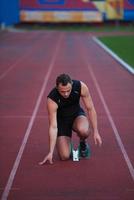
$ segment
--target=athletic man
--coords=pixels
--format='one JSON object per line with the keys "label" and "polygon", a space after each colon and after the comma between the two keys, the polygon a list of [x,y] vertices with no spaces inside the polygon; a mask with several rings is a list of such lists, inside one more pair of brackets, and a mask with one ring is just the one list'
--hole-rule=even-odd
{"label": "athletic man", "polygon": [[[102,142],[101,138],[98,132],[97,123],[97,117],[95,109],[88,89],[87,85],[81,81],[76,80],[72,80],[68,74],[62,74],[57,77],[56,82],[56,87],[52,89],[48,96],[47,101],[47,105],[49,120],[49,153],[45,157],[43,161],[38,164],[42,165],[48,161],[51,165],[53,162],[53,155],[56,144],[57,144],[57,149],[61,160],[66,160],[70,158],[71,150],[71,142],[72,130],[75,131],[80,139],[80,143],[79,148],[81,157],[87,157],[89,153],[88,145],[86,141],[87,138],[92,129],[95,144],[101,146]],[[88,119],[84,111],[80,106],[80,100],[81,98],[87,111]],[[89,120],[91,126],[89,131]]]}

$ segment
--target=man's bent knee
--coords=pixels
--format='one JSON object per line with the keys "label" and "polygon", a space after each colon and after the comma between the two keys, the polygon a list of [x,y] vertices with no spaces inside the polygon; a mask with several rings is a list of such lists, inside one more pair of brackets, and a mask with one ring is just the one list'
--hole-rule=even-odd
{"label": "man's bent knee", "polygon": [[77,133],[78,133],[78,136],[84,139],[88,138],[90,134],[90,130],[88,129],[80,128],[82,129],[79,129]]}

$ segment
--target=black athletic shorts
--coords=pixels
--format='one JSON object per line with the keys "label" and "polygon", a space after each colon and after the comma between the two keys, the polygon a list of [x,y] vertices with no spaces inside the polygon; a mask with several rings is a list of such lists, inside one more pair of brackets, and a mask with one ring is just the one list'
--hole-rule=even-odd
{"label": "black athletic shorts", "polygon": [[74,115],[67,117],[59,117],[57,118],[58,128],[58,136],[65,136],[72,137],[72,135],[73,123],[76,118],[77,117],[82,115],[86,116],[86,115],[83,109],[81,107],[78,112]]}

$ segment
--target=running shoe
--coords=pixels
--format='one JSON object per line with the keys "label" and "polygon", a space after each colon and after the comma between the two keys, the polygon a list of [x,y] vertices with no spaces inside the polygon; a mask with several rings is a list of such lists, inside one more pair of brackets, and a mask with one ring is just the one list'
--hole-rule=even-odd
{"label": "running shoe", "polygon": [[71,141],[70,146],[70,158],[73,159],[73,143]]}
{"label": "running shoe", "polygon": [[78,147],[79,155],[80,158],[89,158],[91,155],[91,151],[89,145],[89,144],[84,141],[80,141],[80,143]]}

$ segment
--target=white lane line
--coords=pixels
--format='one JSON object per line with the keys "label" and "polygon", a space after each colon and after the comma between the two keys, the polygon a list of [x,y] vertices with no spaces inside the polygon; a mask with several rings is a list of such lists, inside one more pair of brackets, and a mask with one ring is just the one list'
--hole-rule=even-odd
{"label": "white lane line", "polygon": [[23,153],[29,137],[30,133],[36,117],[41,101],[45,90],[52,70],[54,66],[55,61],[59,50],[61,39],[61,35],[58,41],[54,55],[48,68],[48,70],[46,76],[44,77],[44,81],[40,92],[34,109],[32,115],[32,116],[29,123],[26,131],[21,145],[17,156],[12,169],[6,185],[6,186],[2,195],[2,199],[0,200],[7,200],[8,196],[12,186],[16,173],[22,157]]}
{"label": "white lane line", "polygon": [[134,75],[134,69],[131,67],[133,66],[131,66],[127,63],[124,61],[111,50],[98,39],[95,37],[93,37],[93,39],[100,47],[101,45],[101,49],[102,48],[108,53],[117,61],[125,68],[131,73]]}
{"label": "white lane line", "polygon": [[88,69],[91,75],[93,81],[95,85],[96,89],[98,93],[102,103],[104,107],[104,109],[108,118],[109,121],[114,133],[116,139],[122,153],[124,157],[126,163],[128,167],[130,173],[133,180],[134,182],[134,169],[132,164],[126,151],[120,136],[115,124],[111,114],[105,100],[101,90],[98,83],[94,73],[90,65],[88,63]]}

